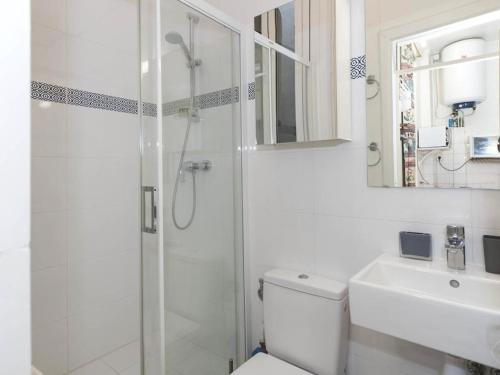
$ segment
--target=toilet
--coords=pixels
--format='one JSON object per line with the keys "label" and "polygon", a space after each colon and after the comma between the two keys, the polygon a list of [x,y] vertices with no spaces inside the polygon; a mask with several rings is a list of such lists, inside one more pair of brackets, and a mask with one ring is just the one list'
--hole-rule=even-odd
{"label": "toilet", "polygon": [[345,375],[347,358],[349,316],[346,284],[333,280],[289,270],[276,269],[266,273],[264,277],[264,322],[266,346],[269,354],[259,353],[250,359],[232,374],[238,375]]}

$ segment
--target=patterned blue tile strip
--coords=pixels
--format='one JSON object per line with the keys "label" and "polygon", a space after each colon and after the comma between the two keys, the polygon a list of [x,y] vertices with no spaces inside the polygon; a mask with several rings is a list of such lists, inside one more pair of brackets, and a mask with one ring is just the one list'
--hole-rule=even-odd
{"label": "patterned blue tile strip", "polygon": [[[34,81],[32,81],[31,88],[31,98],[41,100],[55,102],[106,110],[134,114],[138,114],[138,102],[135,100],[68,88]],[[240,98],[239,91],[239,86],[205,94],[195,97],[195,107],[202,109],[215,107],[239,102]],[[189,99],[183,99],[163,104],[163,115],[170,115],[177,114],[180,110],[189,106]],[[145,102],[142,107],[142,113],[146,116],[157,117],[157,104]]]}
{"label": "patterned blue tile strip", "polygon": [[156,117],[157,117],[157,105],[153,103],[144,102],[143,105],[143,113],[145,116]]}
{"label": "patterned blue tile strip", "polygon": [[[240,98],[239,87],[235,87],[200,95],[195,97],[194,102],[195,107],[201,109],[206,109],[225,105],[239,102]],[[162,111],[164,116],[174,115],[180,112],[180,111],[189,107],[189,98],[184,98],[176,101],[168,102],[163,104]]]}
{"label": "patterned blue tile strip", "polygon": [[31,84],[31,98],[46,101],[61,103],[66,103],[67,91],[65,87],[54,85],[38,82],[33,81]]}
{"label": "patterned blue tile strip", "polygon": [[351,59],[351,64],[350,69],[351,75],[351,79],[355,79],[362,78],[366,77],[366,55],[361,56],[355,57]]}
{"label": "patterned blue tile strip", "polygon": [[[31,86],[31,97],[35,99],[54,102],[120,112],[134,114],[138,114],[138,102],[135,100],[101,94],[58,86],[36,81],[32,81]],[[201,95],[195,98],[195,106],[201,109],[205,109],[239,102],[240,98],[240,94],[239,87],[234,87]],[[365,78],[366,74],[366,55],[351,58],[351,79]],[[162,104],[163,116],[173,115],[189,106],[189,99],[186,98]],[[142,109],[144,116],[157,117],[157,104],[145,102]],[[249,100],[255,100],[256,95],[255,86],[255,82],[250,82],[247,87],[247,96]]]}
{"label": "patterned blue tile strip", "polygon": [[256,98],[256,83],[254,82],[250,82],[248,86],[248,99],[251,100],[255,100]]}
{"label": "patterned blue tile strip", "polygon": [[133,114],[138,114],[138,101],[119,97],[112,96],[73,89],[68,89],[67,102],[68,104],[93,108]]}

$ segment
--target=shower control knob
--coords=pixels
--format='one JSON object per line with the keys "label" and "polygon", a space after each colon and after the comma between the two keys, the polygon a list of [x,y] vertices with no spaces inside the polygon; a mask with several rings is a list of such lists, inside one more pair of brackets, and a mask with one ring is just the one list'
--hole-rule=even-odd
{"label": "shower control knob", "polygon": [[184,170],[193,173],[191,172],[200,171],[207,171],[211,169],[213,165],[213,163],[209,160],[205,160],[198,162],[192,161],[188,161],[184,162],[183,167],[184,165]]}
{"label": "shower control knob", "polygon": [[200,162],[200,169],[205,171],[210,170],[213,166],[212,162],[209,160],[204,160]]}

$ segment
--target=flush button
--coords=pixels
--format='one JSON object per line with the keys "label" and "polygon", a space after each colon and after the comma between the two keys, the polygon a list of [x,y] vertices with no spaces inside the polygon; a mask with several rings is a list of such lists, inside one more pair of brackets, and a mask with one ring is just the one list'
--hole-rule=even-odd
{"label": "flush button", "polygon": [[454,280],[450,280],[450,286],[454,288],[458,288],[460,285],[459,281],[452,279]]}
{"label": "flush button", "polygon": [[306,274],[301,274],[297,277],[300,279],[307,279],[310,277]]}

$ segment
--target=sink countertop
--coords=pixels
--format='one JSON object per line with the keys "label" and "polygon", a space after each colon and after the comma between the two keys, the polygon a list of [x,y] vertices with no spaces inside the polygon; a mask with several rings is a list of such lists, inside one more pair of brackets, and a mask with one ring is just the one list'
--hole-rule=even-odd
{"label": "sink countertop", "polygon": [[404,258],[387,253],[380,256],[351,278],[349,282],[349,291],[351,310],[351,320],[353,324],[487,365],[496,368],[500,367],[500,275],[487,273],[482,266],[471,264],[463,271],[449,270],[445,260],[424,261]]}
{"label": "sink countertop", "polygon": [[[466,268],[464,271],[448,269],[446,259],[436,259],[428,261],[406,258],[401,257],[392,253],[386,252],[377,258],[359,272],[358,275],[364,270],[368,269],[376,262],[385,262],[423,270],[446,272],[451,276],[456,275],[486,279],[500,282],[500,275],[486,272],[484,266],[474,263],[466,264]],[[357,276],[356,274],[353,279]]]}

